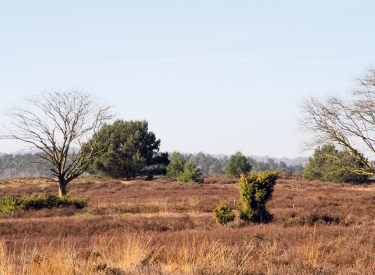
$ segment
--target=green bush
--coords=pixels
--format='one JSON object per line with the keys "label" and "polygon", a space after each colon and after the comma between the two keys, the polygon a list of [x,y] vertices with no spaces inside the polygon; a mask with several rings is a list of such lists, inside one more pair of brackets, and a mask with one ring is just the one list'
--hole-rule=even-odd
{"label": "green bush", "polygon": [[266,204],[272,197],[273,190],[276,180],[278,176],[278,172],[262,172],[257,175],[251,174],[248,176],[242,175],[240,179],[240,193],[241,201],[243,206],[239,209],[240,213],[240,219],[250,222],[263,223],[267,223],[273,220],[273,215],[269,213],[266,208]]}
{"label": "green bush", "polygon": [[225,224],[229,222],[231,222],[235,219],[235,215],[229,207],[226,202],[223,202],[216,207],[214,211],[214,219],[216,223],[224,225]]}
{"label": "green bush", "polygon": [[71,199],[69,195],[67,195],[61,198],[60,197],[45,190],[43,194],[40,196],[35,195],[37,196],[22,199],[21,207],[26,210],[32,209],[53,208],[74,206],[79,209],[86,207],[88,203],[89,198],[88,198],[81,200],[75,199]]}
{"label": "green bush", "polygon": [[13,212],[18,209],[23,210],[27,210],[34,209],[38,210],[44,208],[51,208],[66,207],[73,206],[79,209],[86,207],[90,198],[88,198],[81,200],[75,199],[71,199],[68,195],[61,198],[58,196],[46,190],[45,190],[42,195],[36,195],[32,197],[17,198],[13,196],[8,196],[0,197],[0,213],[6,213]]}
{"label": "green bush", "polygon": [[0,197],[0,213],[6,213],[13,212],[19,207],[19,203],[18,199],[12,196],[3,196],[5,197]]}

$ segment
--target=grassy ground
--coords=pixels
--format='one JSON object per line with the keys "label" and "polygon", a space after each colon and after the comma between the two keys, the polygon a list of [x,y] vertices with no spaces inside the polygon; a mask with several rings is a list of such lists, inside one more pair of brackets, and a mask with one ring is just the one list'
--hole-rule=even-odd
{"label": "grassy ground", "polygon": [[[274,222],[265,225],[247,224],[237,220],[222,227],[213,222],[212,212],[217,204],[225,200],[234,208],[239,201],[238,183],[220,176],[204,179],[208,184],[182,184],[166,179],[159,179],[152,181],[123,181],[87,178],[78,179],[67,186],[72,198],[90,197],[89,206],[84,209],[67,208],[26,211],[0,215],[0,274],[199,274],[375,274],[375,208],[375,185],[357,185],[310,182],[285,177],[278,180],[273,197],[267,207],[275,216]],[[47,179],[0,180],[0,196],[9,195],[23,196],[42,193],[43,188],[57,192],[57,183]]]}

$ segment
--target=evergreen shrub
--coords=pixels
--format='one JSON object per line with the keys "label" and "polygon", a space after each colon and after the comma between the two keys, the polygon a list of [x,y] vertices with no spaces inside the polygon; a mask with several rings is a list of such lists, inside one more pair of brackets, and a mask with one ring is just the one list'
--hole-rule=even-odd
{"label": "evergreen shrub", "polygon": [[229,222],[231,222],[235,219],[235,215],[229,207],[227,203],[225,202],[223,202],[216,207],[214,211],[214,219],[216,223],[224,225],[225,224]]}
{"label": "evergreen shrub", "polygon": [[242,175],[240,179],[240,196],[243,207],[239,209],[240,213],[240,219],[250,222],[261,223],[267,223],[272,221],[273,216],[266,208],[266,203],[272,198],[272,194],[274,190],[274,185],[276,184],[276,180],[278,176],[278,172],[262,172],[257,175],[253,174],[247,175],[249,176]]}
{"label": "evergreen shrub", "polygon": [[74,206],[78,209],[81,209],[87,206],[89,199],[90,198],[86,198],[82,200],[76,199],[72,199],[67,195],[61,198],[58,196],[46,190],[45,190],[42,195],[36,195],[32,197],[27,197],[19,198],[12,196],[8,196],[0,197],[0,213],[6,213],[13,212],[18,209],[21,210],[26,210],[35,209],[37,210],[45,208],[53,208]]}

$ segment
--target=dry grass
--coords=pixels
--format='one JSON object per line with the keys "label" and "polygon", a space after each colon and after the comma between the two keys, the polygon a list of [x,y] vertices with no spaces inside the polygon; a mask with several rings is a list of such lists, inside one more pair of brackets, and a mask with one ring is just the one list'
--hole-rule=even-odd
{"label": "dry grass", "polygon": [[[237,220],[225,226],[214,224],[212,211],[220,201],[226,200],[233,209],[239,200],[238,185],[222,177],[216,177],[205,179],[211,184],[182,184],[161,178],[150,182],[142,181],[125,182],[113,180],[82,178],[68,185],[72,197],[90,197],[89,206],[83,210],[67,209],[57,209],[19,212],[0,216],[0,274],[204,274],[375,274],[375,229],[374,212],[375,197],[373,185],[353,185],[302,181],[288,175],[278,180],[273,198],[268,205],[270,212],[276,216],[272,223],[264,225],[246,224]],[[21,179],[9,181],[0,181],[0,195],[28,195],[42,192],[43,187],[56,192],[57,183],[44,179]]]}

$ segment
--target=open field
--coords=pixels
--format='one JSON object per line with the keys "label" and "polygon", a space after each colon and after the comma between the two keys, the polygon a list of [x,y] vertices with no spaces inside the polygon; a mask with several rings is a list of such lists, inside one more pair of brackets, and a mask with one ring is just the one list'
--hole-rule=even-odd
{"label": "open field", "polygon": [[[72,198],[90,197],[89,206],[81,210],[69,208],[19,212],[0,215],[0,274],[213,274],[375,274],[375,185],[357,185],[325,183],[316,181],[312,182],[284,178],[278,179],[273,198],[267,206],[275,216],[273,223],[263,225],[242,223],[236,218],[235,222],[222,226],[215,224],[212,217],[212,211],[219,202],[226,200],[234,209],[239,200],[239,192],[237,183],[222,176],[205,178],[206,184],[183,184],[162,178],[151,181],[122,181],[105,179],[81,178],[67,185]],[[0,195],[30,195],[42,192],[43,187],[56,192],[57,184],[47,179],[14,179],[0,181]]]}

